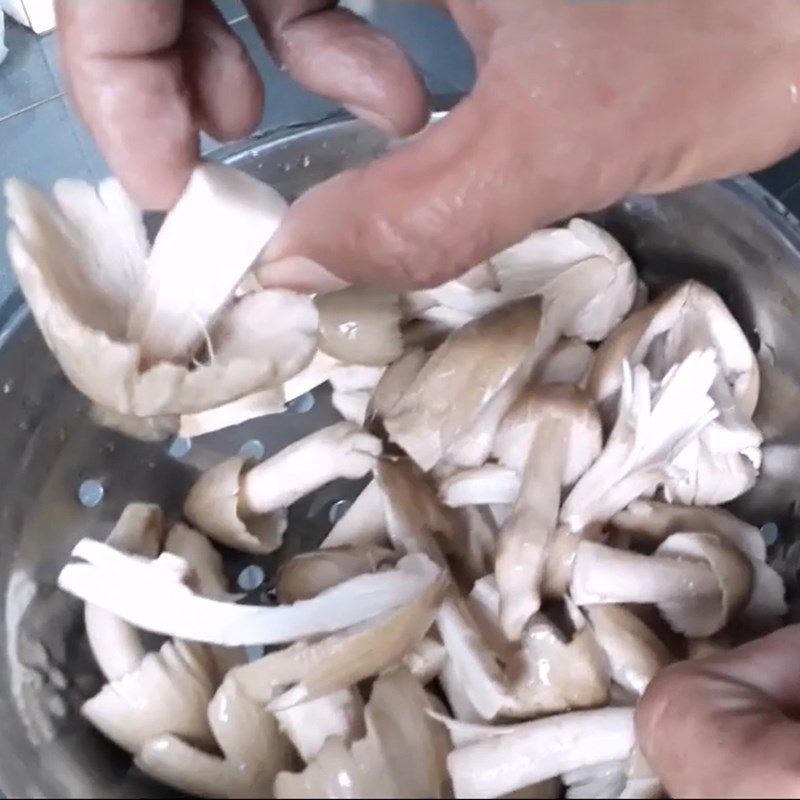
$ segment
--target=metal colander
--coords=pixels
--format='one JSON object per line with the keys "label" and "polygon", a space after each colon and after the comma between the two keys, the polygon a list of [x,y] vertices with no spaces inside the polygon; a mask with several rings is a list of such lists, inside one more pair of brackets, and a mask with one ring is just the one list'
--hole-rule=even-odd
{"label": "metal colander", "polygon": [[[87,416],[87,402],[65,381],[19,298],[0,311],[0,535],[3,557],[0,564],[4,624],[0,628],[0,786],[8,795],[34,797],[136,797],[169,795],[168,790],[151,783],[130,766],[130,760],[85,723],[77,712],[81,703],[102,685],[83,632],[81,605],[55,589],[55,578],[77,540],[85,535],[104,537],[126,504],[134,500],[158,503],[175,516],[197,471],[237,452],[256,457],[273,453],[295,439],[337,419],[324,389],[298,399],[286,414],[262,419],[190,442],[144,444],[96,427]],[[800,492],[800,224],[749,179],[710,185],[662,197],[632,199],[595,216],[628,249],[648,285],[657,289],[693,276],[717,289],[742,324],[762,362],[762,400],[756,419],[766,434],[763,474],[757,487],[733,509],[777,541],[769,550],[792,590],[800,558],[795,540]],[[334,120],[250,142],[245,149],[223,152],[224,159],[273,184],[289,199],[344,168],[369,161],[386,148],[382,138],[358,121]],[[277,562],[318,543],[358,487],[341,483],[327,487],[293,507],[284,550],[266,559],[230,552],[224,558],[230,579],[255,600],[267,593]]]}

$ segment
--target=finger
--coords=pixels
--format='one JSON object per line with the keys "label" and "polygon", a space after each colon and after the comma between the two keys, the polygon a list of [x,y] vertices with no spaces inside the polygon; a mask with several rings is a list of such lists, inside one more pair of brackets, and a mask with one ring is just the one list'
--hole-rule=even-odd
{"label": "finger", "polygon": [[168,208],[181,192],[198,157],[198,129],[191,110],[191,97],[184,80],[179,40],[182,33],[183,0],[57,0],[56,8],[62,56],[72,96],[81,116],[91,130],[111,169],[121,180],[137,202],[144,208]]}
{"label": "finger", "polygon": [[256,268],[257,279],[263,288],[284,288],[300,292],[325,293],[344,288],[349,284],[334,275],[317,263],[302,257],[290,257],[276,261],[270,261],[258,264]]}
{"label": "finger", "polygon": [[640,746],[671,797],[797,797],[800,790],[800,727],[795,720],[800,709],[800,672],[796,669],[800,650],[800,627],[794,626],[721,656],[677,665],[665,671],[652,682],[637,711],[637,730]]}
{"label": "finger", "polygon": [[335,3],[324,0],[249,0],[246,5],[274,55],[300,83],[313,92],[342,104],[353,113],[392,135],[407,135],[422,129],[430,114],[427,93],[417,71],[396,43],[349,11],[335,8]]}
{"label": "finger", "polygon": [[253,131],[262,117],[264,101],[264,85],[242,42],[234,33],[210,0],[192,0],[187,8],[181,44],[184,51],[185,74],[192,88],[196,113],[200,126],[215,139],[223,141],[244,137]]}
{"label": "finger", "polygon": [[[449,279],[523,237],[538,223],[550,222],[569,210],[569,199],[560,201],[564,182],[545,159],[534,159],[537,128],[529,113],[503,98],[503,81],[495,81],[487,67],[472,95],[456,107],[446,118],[385,157],[364,168],[344,172],[300,197],[290,210],[270,248],[270,257],[299,254],[323,264],[346,281],[402,288],[433,286]],[[536,175],[537,195],[531,200],[530,181],[520,178],[526,175]],[[525,136],[524,144],[513,141]]]}

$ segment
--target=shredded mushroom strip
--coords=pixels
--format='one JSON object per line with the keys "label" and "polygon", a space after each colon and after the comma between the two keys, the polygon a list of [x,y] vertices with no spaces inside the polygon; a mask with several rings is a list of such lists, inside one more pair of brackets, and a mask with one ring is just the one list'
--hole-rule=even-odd
{"label": "shredded mushroom strip", "polygon": [[[59,587],[84,600],[87,635],[107,684],[81,707],[84,717],[129,753],[142,771],[180,791],[208,797],[656,797],[664,792],[634,743],[634,705],[659,670],[683,657],[695,657],[777,627],[786,609],[782,580],[769,564],[759,530],[716,507],[751,488],[760,468],[762,435],[752,420],[760,386],[758,362],[737,322],[715,291],[691,280],[650,299],[627,254],[611,235],[584,219],[536,232],[446,285],[404,294],[354,287],[315,296],[261,288],[249,268],[285,213],[285,203],[272,189],[227,167],[202,165],[151,247],[138,211],[117,183],[59,182],[52,199],[17,181],[7,183],[11,260],[42,332],[69,379],[94,402],[92,418],[140,437],[197,436],[284,410],[297,397],[330,383],[332,404],[347,420],[310,433],[259,463],[223,455],[199,475],[182,504],[191,527],[175,519],[167,532],[160,508],[137,503],[127,507],[105,543],[81,539],[59,577]],[[342,480],[363,482],[354,502],[312,553],[299,552],[294,504],[305,497],[331,505]],[[284,546],[268,585],[278,604],[255,605],[229,585],[223,567],[227,546],[260,557]],[[224,221],[224,237],[195,223],[212,210]],[[142,630],[169,637],[157,651],[147,653]],[[211,276],[186,286],[186,270]]]}

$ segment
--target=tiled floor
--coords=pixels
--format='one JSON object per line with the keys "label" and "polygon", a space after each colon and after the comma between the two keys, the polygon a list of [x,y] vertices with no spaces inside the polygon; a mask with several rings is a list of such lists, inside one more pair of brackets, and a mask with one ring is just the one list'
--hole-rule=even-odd
{"label": "tiled floor", "polygon": [[[11,175],[28,179],[47,189],[58,177],[80,177],[95,180],[108,173],[102,158],[66,101],[58,65],[57,40],[54,35],[39,37],[10,22],[5,33],[9,54],[0,67],[0,183]],[[446,15],[422,3],[412,3],[401,0],[344,0],[347,4],[393,36],[413,57],[433,94],[466,91],[475,79],[471,54]],[[304,91],[272,62],[239,0],[214,0],[254,58],[268,85],[268,101],[261,128],[273,128],[318,118],[332,109],[332,104]],[[756,177],[800,215],[800,154]],[[0,307],[15,287],[5,259],[5,217],[0,200]],[[202,143],[207,151],[217,144],[206,137]]]}

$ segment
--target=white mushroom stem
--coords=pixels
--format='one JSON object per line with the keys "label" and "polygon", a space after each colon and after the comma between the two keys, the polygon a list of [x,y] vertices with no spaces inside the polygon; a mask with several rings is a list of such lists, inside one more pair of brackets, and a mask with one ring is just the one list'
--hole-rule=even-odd
{"label": "white mushroom stem", "polygon": [[346,513],[333,527],[321,545],[322,549],[343,546],[356,546],[382,545],[388,542],[385,517],[383,495],[378,481],[373,479],[358,496]]}
{"label": "white mushroom stem", "polygon": [[431,637],[425,637],[411,650],[404,657],[403,662],[413,675],[419,680],[422,685],[426,685],[440,674],[447,660],[447,651],[442,643]]}
{"label": "white mushroom stem", "polygon": [[675,631],[691,636],[709,636],[722,629],[735,614],[741,611],[749,599],[752,586],[752,568],[745,557],[714,535],[679,533],[668,538],[652,557],[614,549],[594,542],[582,541],[577,547],[570,585],[570,595],[578,605],[636,603],[655,603]]}
{"label": "white mushroom stem", "polygon": [[597,641],[607,657],[613,681],[637,696],[641,696],[653,677],[673,660],[668,649],[648,626],[630,610],[618,605],[597,605],[584,608]]}
{"label": "white mushroom stem", "polygon": [[440,496],[445,505],[452,507],[462,507],[476,505],[513,504],[519,495],[520,481],[517,471],[499,464],[487,464],[480,467],[458,471],[443,481],[440,486]]}
{"label": "white mushroom stem", "polygon": [[269,415],[281,413],[285,410],[284,394],[281,388],[271,388],[262,390],[225,404],[198,413],[181,415],[178,436],[185,438],[193,438],[240,424],[249,420]]}
{"label": "white mushroom stem", "polygon": [[597,460],[578,481],[562,505],[560,519],[573,532],[579,532],[594,521],[604,522],[635,499],[652,492],[664,481],[670,470],[672,459],[701,431],[716,417],[716,410],[708,392],[717,372],[713,350],[694,352],[668,373],[656,391],[652,394],[649,372],[640,364],[631,371],[627,362],[623,363],[623,381],[617,419],[603,450]]}
{"label": "white mushroom stem", "polygon": [[[86,604],[84,610],[84,622],[89,645],[101,671],[108,681],[114,681],[138,668],[146,655],[139,632],[126,621],[96,605]],[[159,552],[163,535],[163,514],[158,506],[147,504],[130,504],[125,509],[106,540],[109,545],[123,552],[154,558]]]}
{"label": "white mushroom stem", "polygon": [[142,629],[177,638],[230,646],[281,643],[337,631],[369,620],[407,604],[437,580],[441,571],[422,555],[407,556],[395,570],[356,577],[309,600],[287,606],[267,607],[239,605],[198,597],[183,582],[191,571],[182,559],[166,553],[154,561],[138,559],[119,553],[106,545],[84,539],[73,549],[73,556],[86,562],[68,564],[59,575],[59,587],[86,601],[100,606]]}
{"label": "white mushroom stem", "polygon": [[633,709],[611,708],[599,710],[574,712],[513,726],[513,731],[456,749],[448,757],[448,766],[456,796],[462,798],[490,798],[499,797],[528,785],[540,782],[578,768],[628,758],[634,745],[634,730]]}
{"label": "white mushroom stem", "polygon": [[242,477],[239,496],[239,508],[242,516],[266,513],[288,505],[328,483],[339,478],[359,479],[365,476],[372,467],[382,448],[379,440],[351,423],[343,422],[318,431],[296,442],[247,472]]}
{"label": "white mushroom stem", "polygon": [[151,363],[190,357],[220,310],[233,295],[240,282],[277,228],[286,208],[286,203],[274,189],[240,171],[220,164],[204,163],[195,169],[183,195],[166,218],[156,239],[148,261],[146,281],[132,311],[128,327],[129,337],[140,344],[143,359]]}

